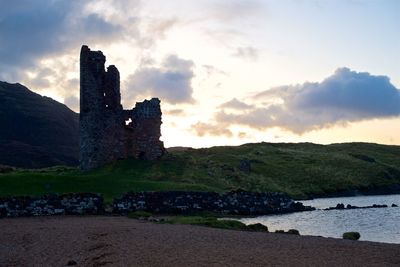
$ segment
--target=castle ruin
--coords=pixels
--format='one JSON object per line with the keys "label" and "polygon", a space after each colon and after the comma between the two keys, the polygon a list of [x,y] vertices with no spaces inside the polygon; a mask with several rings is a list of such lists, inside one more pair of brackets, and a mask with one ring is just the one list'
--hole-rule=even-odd
{"label": "castle ruin", "polygon": [[80,169],[85,170],[90,170],[119,159],[132,158],[152,160],[160,158],[165,152],[163,143],[160,139],[161,133],[161,116],[160,101],[157,97],[138,103],[130,110],[124,110],[121,103],[119,70],[112,64],[105,71],[105,64],[106,58],[101,51],[91,51],[88,46],[83,45],[81,49],[80,58]]}

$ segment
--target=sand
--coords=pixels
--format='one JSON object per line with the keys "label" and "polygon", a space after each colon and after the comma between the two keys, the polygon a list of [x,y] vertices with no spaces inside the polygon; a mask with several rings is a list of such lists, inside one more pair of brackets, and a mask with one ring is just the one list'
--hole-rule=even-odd
{"label": "sand", "polygon": [[75,261],[78,266],[400,266],[400,245],[307,236],[298,236],[270,233],[262,233],[215,229],[198,226],[158,224],[121,217],[66,217],[55,217],[0,219],[0,266],[66,266],[69,261]]}

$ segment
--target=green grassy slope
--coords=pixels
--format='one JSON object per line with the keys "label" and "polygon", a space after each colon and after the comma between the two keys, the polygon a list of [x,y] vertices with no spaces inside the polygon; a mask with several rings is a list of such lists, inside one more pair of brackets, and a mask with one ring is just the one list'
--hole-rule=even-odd
{"label": "green grassy slope", "polygon": [[[221,191],[240,188],[255,191],[278,191],[285,192],[294,197],[304,197],[310,194],[318,194],[329,193],[343,190],[395,184],[400,183],[400,146],[390,146],[366,143],[354,143],[336,144],[325,146],[308,143],[290,144],[257,143],[233,147],[216,147],[201,149],[190,149],[182,151],[174,151],[164,156],[162,160],[152,162],[129,159],[111,164],[97,170],[87,173],[81,173],[77,169],[61,167],[38,170],[19,170],[13,173],[0,175],[0,196],[11,195],[38,195],[50,192],[96,192],[103,193],[107,200],[129,190],[139,191],[144,190],[180,190]],[[241,172],[238,167],[241,159],[248,159],[251,163],[251,173]]]}

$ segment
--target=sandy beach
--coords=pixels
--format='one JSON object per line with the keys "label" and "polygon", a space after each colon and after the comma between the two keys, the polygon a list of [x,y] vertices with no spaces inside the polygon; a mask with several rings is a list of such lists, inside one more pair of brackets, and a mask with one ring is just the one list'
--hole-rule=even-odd
{"label": "sandy beach", "polygon": [[79,266],[400,266],[400,245],[306,236],[297,236],[281,234],[248,232],[216,229],[197,226],[159,224],[120,217],[42,217],[34,218],[0,219],[0,266],[65,266],[73,261]]}

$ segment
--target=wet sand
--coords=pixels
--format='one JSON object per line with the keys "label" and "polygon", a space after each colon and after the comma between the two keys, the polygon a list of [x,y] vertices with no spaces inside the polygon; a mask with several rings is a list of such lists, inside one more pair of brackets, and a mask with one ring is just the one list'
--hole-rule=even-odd
{"label": "wet sand", "polygon": [[5,219],[0,219],[0,266],[66,266],[69,261],[75,261],[78,266],[400,266],[400,245],[305,236],[297,236],[281,234],[248,232],[216,229],[197,226],[158,224],[121,217],[99,217],[52,217]]}

